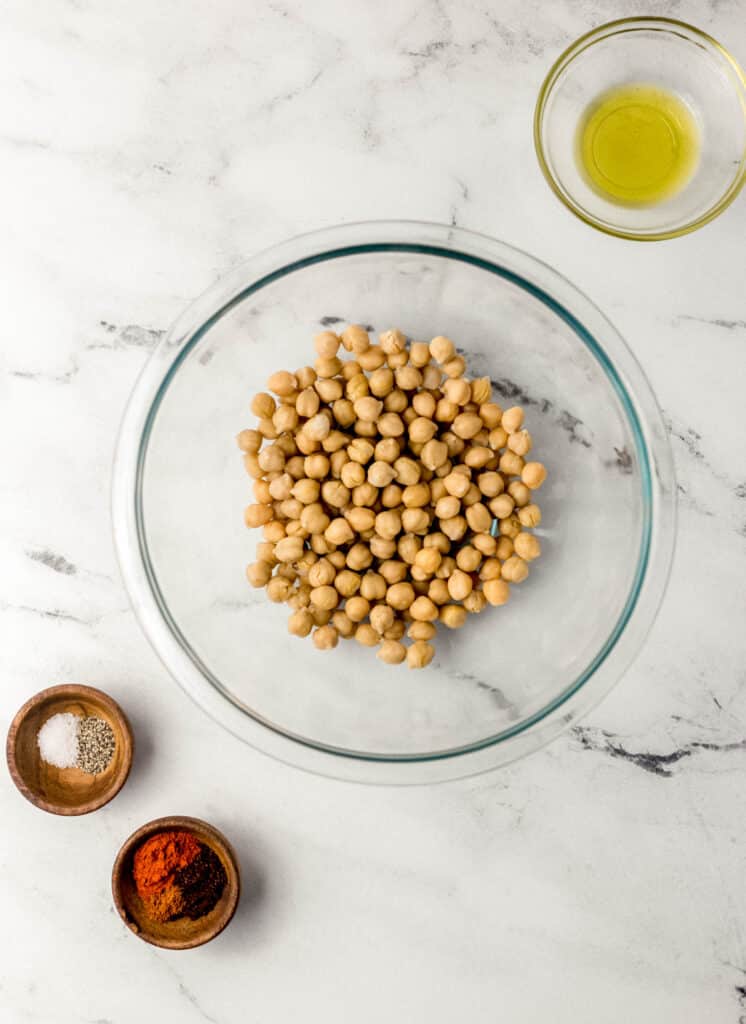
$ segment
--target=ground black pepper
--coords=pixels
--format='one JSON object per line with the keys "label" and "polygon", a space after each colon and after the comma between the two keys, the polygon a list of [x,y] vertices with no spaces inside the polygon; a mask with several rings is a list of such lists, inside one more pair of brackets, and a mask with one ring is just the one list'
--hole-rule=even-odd
{"label": "ground black pepper", "polygon": [[221,860],[213,850],[205,844],[201,844],[201,850],[188,864],[175,873],[174,882],[181,891],[183,903],[180,914],[195,920],[210,912],[219,900],[227,883],[227,876]]}

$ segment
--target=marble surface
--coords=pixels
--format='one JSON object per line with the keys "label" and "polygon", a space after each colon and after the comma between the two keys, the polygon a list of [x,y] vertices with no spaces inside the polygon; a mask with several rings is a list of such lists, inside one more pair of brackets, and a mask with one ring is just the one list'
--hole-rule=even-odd
{"label": "marble surface", "polygon": [[[2,726],[33,691],[72,679],[100,686],[120,699],[132,716],[139,746],[132,778],[113,804],[88,818],[66,820],[42,814],[2,778],[0,1020],[14,1024],[130,1024],[136,1020],[196,1022],[395,1021],[644,1024],[746,1021],[746,785],[744,580],[746,576],[746,312],[743,283],[744,198],[705,230],[677,241],[641,247],[595,234],[562,208],[543,183],[532,152],[530,113],[542,76],[559,51],[581,31],[623,13],[664,13],[696,22],[746,59],[743,0],[650,3],[410,0],[395,3],[130,0],[6,0],[2,8],[3,322],[0,381],[3,469],[0,481]],[[644,651],[611,696],[578,727],[539,754],[492,775],[428,790],[362,789],[301,774],[254,753],[211,723],[170,680],[137,627],[119,579],[109,527],[110,466],[121,411],[135,377],[169,323],[192,297],[246,255],[303,229],[377,216],[449,221],[503,238],[554,264],[599,303],[627,338],[651,378],[670,425],[680,489],[679,544],[668,596]],[[148,947],[128,933],[111,908],[108,871],[124,836],[151,816],[181,812],[209,818],[235,839],[247,887],[236,921],[220,939],[201,950],[171,954]]]}

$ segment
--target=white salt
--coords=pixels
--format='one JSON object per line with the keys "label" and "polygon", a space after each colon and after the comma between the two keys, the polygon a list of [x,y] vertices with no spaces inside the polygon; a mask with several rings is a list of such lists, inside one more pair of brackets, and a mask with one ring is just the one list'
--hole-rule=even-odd
{"label": "white salt", "polygon": [[42,759],[46,762],[60,768],[72,767],[76,763],[78,751],[78,729],[80,720],[78,716],[70,713],[59,713],[48,719],[39,731],[37,739]]}

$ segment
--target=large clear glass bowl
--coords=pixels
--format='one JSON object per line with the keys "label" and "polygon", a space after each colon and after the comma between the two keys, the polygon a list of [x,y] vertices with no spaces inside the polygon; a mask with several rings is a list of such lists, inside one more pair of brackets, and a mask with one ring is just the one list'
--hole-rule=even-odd
{"label": "large clear glass bowl", "polygon": [[[673,545],[675,509],[672,463],[662,418],[643,372],[616,331],[593,304],[555,271],[520,251],[484,236],[437,224],[373,222],[314,232],[265,251],[218,283],[184,313],[158,347],[135,387],[123,423],[114,473],[114,527],[122,574],[143,629],[175,679],[212,717],[251,745],[284,761],[346,780],[421,784],[489,770],[539,747],[595,704],[627,668],[651,625],[666,585]],[[471,374],[491,377],[496,402],[524,405],[537,456],[548,465],[549,478],[540,492],[542,556],[508,605],[471,616],[463,629],[438,635],[434,662],[422,672],[382,665],[371,650],[349,641],[326,653],[287,633],[288,610],[247,585],[244,574],[260,531],[246,531],[241,512],[254,499],[233,438],[251,422],[248,404],[272,371],[312,362],[312,335],[324,327],[349,321],[365,323],[377,331],[395,325],[419,340],[446,333],[463,350]]]}

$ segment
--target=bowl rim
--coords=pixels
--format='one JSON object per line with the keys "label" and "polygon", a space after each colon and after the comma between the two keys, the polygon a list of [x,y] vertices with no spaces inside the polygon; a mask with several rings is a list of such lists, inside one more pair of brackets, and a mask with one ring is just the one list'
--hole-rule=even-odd
{"label": "bowl rim", "polygon": [[[113,472],[112,509],[115,543],[123,579],[137,617],[145,633],[171,675],[204,710],[235,735],[280,760],[323,774],[353,781],[402,784],[441,781],[490,770],[542,745],[600,700],[631,662],[653,621],[663,595],[670,570],[675,530],[675,487],[672,458],[663,419],[642,369],[614,327],[593,303],[558,272],[524,252],[487,236],[448,225],[411,221],[371,221],[316,230],[262,251],[217,282],[181,315],[153,353],[136,383],[122,421]],[[321,261],[346,255],[380,251],[407,251],[463,260],[517,283],[562,317],[586,344],[590,344],[624,406],[636,444],[644,491],[645,524],[636,576],[620,619],[601,652],[575,683],[537,713],[511,729],[463,748],[413,756],[381,756],[329,747],[286,732],[247,709],[214,678],[184,640],[160,596],[153,568],[148,558],[142,518],[141,487],[150,432],[163,394],[186,354],[216,321],[250,293],[283,275]],[[602,333],[604,346],[595,340]]]}
{"label": "bowl rim", "polygon": [[741,156],[740,167],[727,189],[716,203],[698,217],[677,227],[658,231],[642,232],[614,227],[594,217],[573,201],[572,197],[560,184],[551,171],[543,146],[543,128],[545,107],[561,72],[593,45],[614,35],[649,29],[655,25],[661,26],[658,30],[681,36],[682,30],[692,34],[721,57],[734,74],[734,86],[737,88],[745,123],[746,119],[746,75],[733,54],[708,33],[684,21],[672,18],[651,16],[631,16],[607,22],[592,29],[575,39],[557,58],[545,76],[538,95],[533,118],[533,136],[535,150],[541,171],[549,186],[565,207],[586,224],[608,235],[632,241],[653,242],[681,237],[704,226],[720,215],[736,198],[746,182],[746,144]]}

